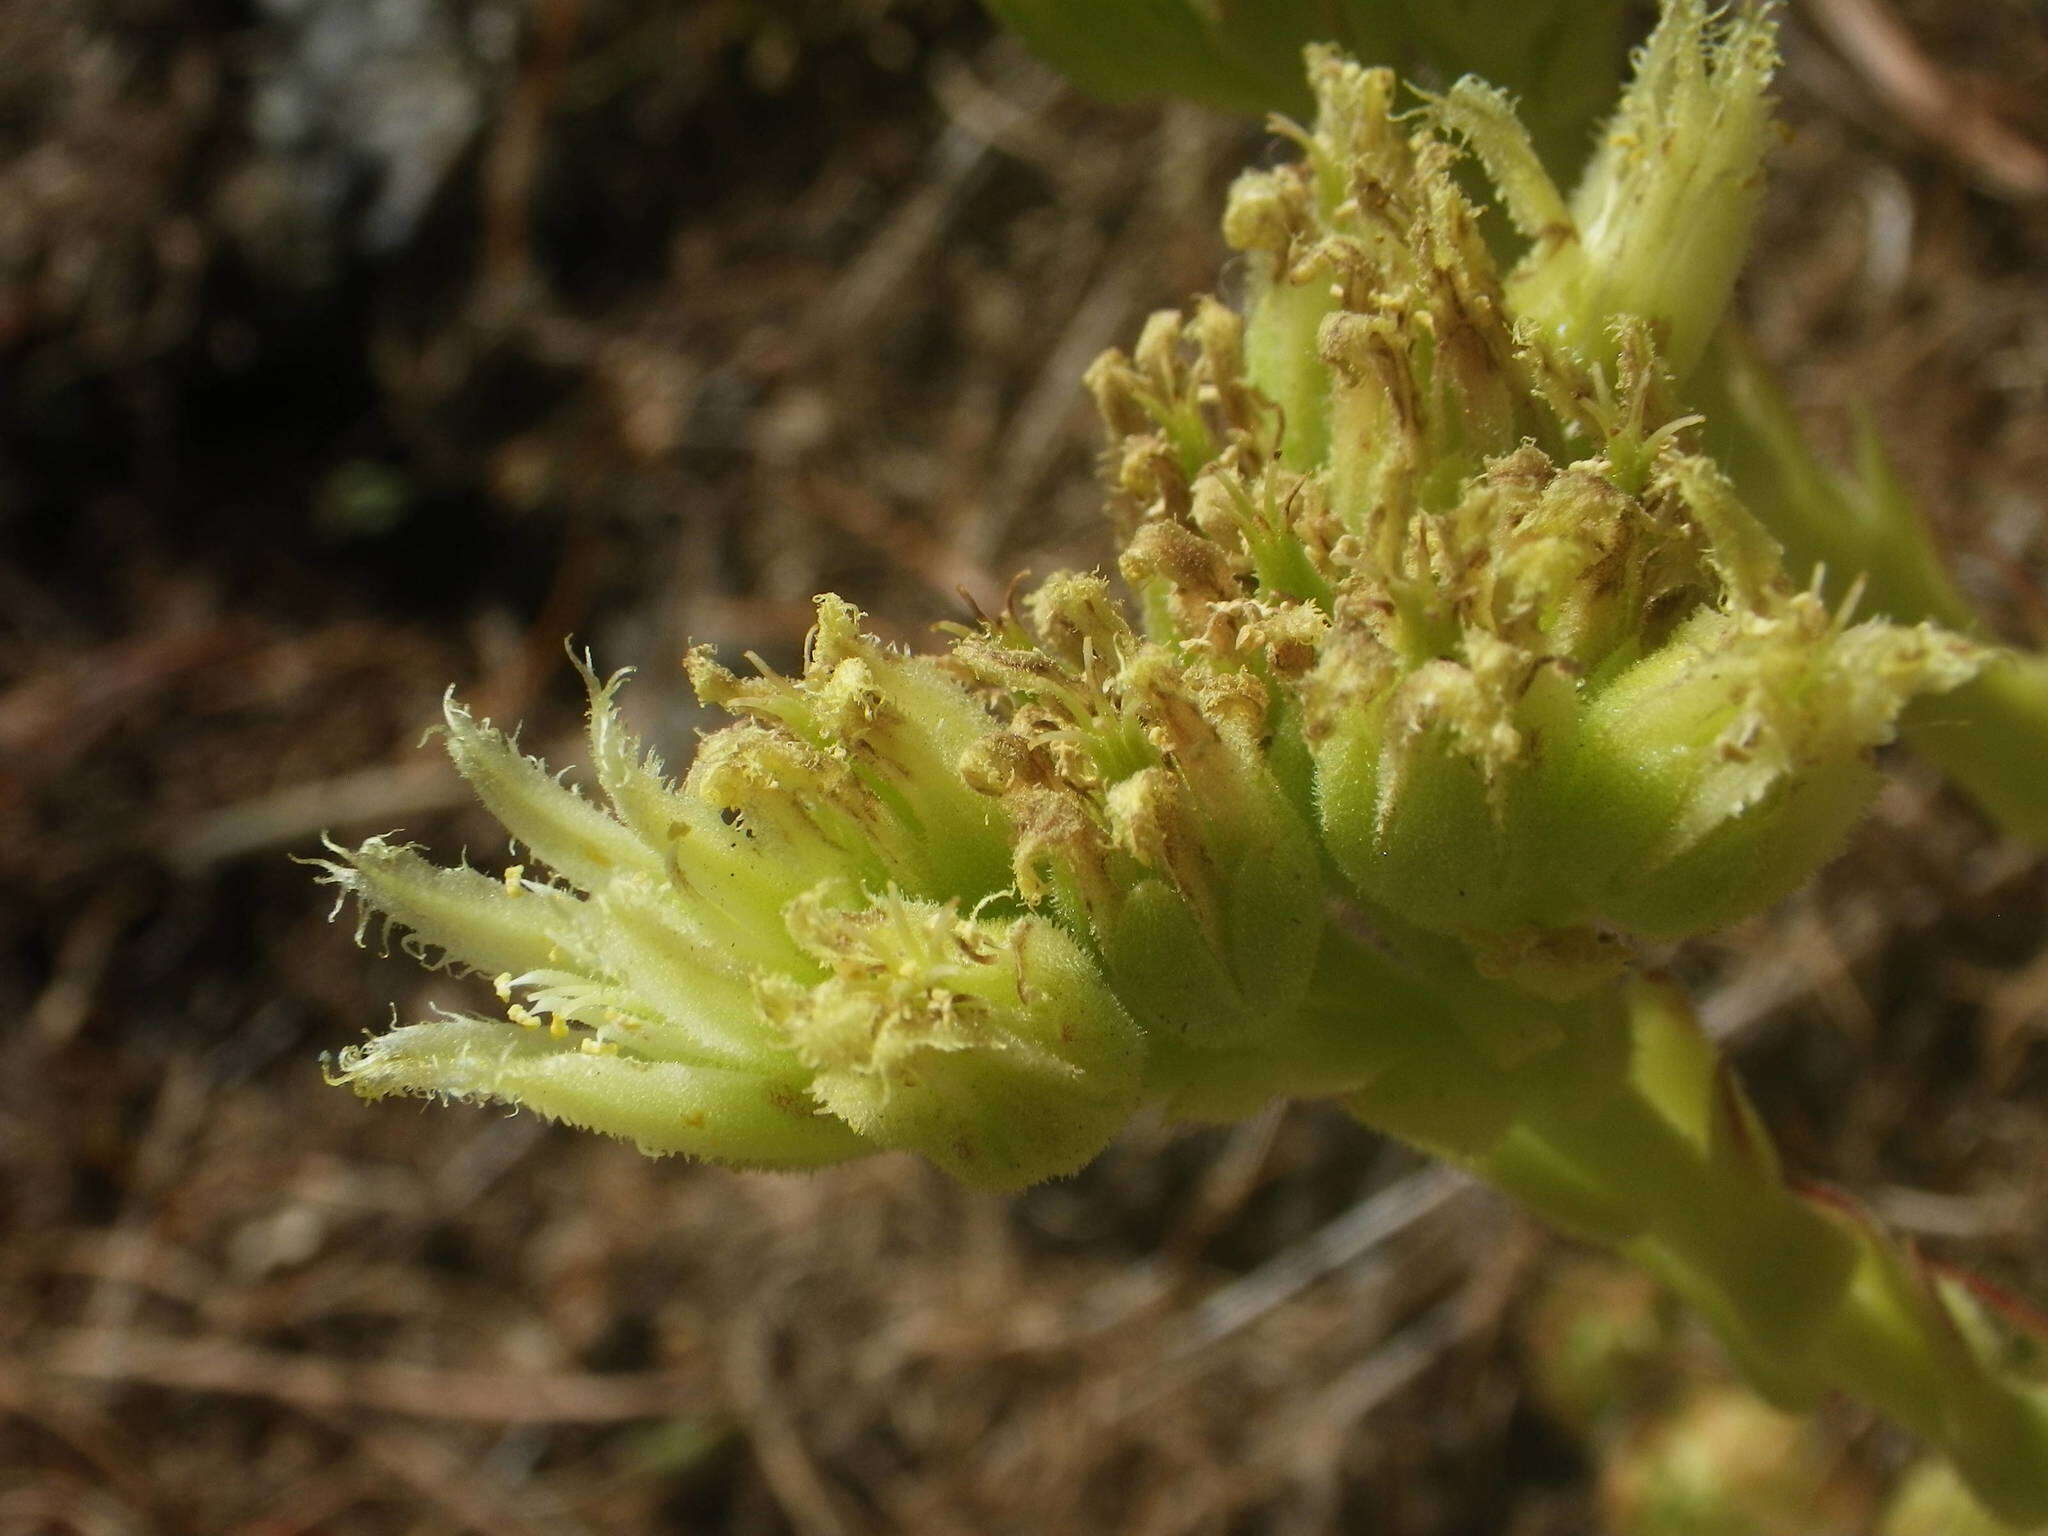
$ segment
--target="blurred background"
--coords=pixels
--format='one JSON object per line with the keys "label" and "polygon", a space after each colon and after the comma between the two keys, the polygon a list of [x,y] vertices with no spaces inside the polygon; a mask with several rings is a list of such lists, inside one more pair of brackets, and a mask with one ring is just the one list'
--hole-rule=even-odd
{"label": "blurred background", "polygon": [[[518,1116],[360,1103],[322,1085],[318,1059],[388,1017],[469,1000],[468,984],[358,950],[294,854],[396,827],[447,855],[501,836],[419,740],[449,683],[559,765],[574,762],[580,698],[562,640],[641,671],[626,708],[674,762],[701,723],[676,664],[691,641],[793,661],[817,591],[844,591],[907,644],[1030,572],[1105,560],[1080,371],[1145,316],[1216,284],[1221,191],[1269,143],[1255,126],[1186,107],[1104,107],[1080,97],[959,0],[0,0],[0,1084],[0,1534],[1175,1532],[1563,1533],[1642,1529],[1530,1370],[1567,1255],[1506,1206],[1311,1105],[1218,1131],[1142,1126],[1081,1177],[1007,1201],[965,1193],[904,1158],[779,1179],[658,1162]],[[2048,19],[2020,1],[1810,0],[1790,19],[1783,149],[1744,311],[1828,443],[1866,401],[1974,593],[2030,644],[2048,637]],[[1742,1064],[1795,1169],[1854,1190],[1931,1250],[2048,1299],[2048,875],[1905,761],[1864,838],[1813,893],[1709,948],[1673,957]],[[1823,1420],[1815,1463],[1852,1512],[1909,1454],[1889,1430],[1844,1407]]]}

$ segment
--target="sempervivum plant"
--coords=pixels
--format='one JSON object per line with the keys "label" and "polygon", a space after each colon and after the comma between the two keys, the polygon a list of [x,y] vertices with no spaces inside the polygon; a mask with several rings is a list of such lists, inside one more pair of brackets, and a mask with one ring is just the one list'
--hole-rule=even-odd
{"label": "sempervivum plant", "polygon": [[[928,659],[885,648],[839,598],[823,598],[801,676],[736,676],[700,653],[689,664],[699,696],[735,715],[677,780],[624,732],[610,685],[590,677],[590,795],[565,785],[452,703],[445,737],[458,766],[529,857],[501,875],[435,867],[413,849],[373,839],[326,870],[421,953],[492,977],[503,1013],[412,1023],[343,1053],[335,1077],[371,1097],[403,1092],[514,1103],[640,1144],[755,1167],[800,1167],[901,1148],[982,1186],[1007,1189],[1077,1169],[1144,1103],[1189,1117],[1231,1117],[1278,1095],[1316,1095],[1494,1180],[1564,1228],[1624,1249],[1699,1306],[1755,1381],[1787,1405],[1842,1387],[1865,1395],[1946,1449],[1980,1494],[2007,1512],[2048,1518],[2048,1397],[2006,1373],[1972,1293],[1895,1250],[1849,1206],[1792,1193],[1757,1117],[1676,994],[1635,974],[1638,946],[1711,930],[1791,891],[1834,853],[1876,787],[1869,759],[1912,700],[1966,685],[1991,658],[1945,630],[1862,618],[1786,577],[1778,546],[1704,451],[1676,387],[1732,281],[1761,147],[1773,39],[1761,14],[1711,25],[1697,3],[1673,6],[1579,194],[1557,197],[1504,98],[1470,82],[1398,116],[1393,77],[1312,48],[1317,120],[1297,163],[1240,181],[1224,225],[1252,273],[1247,315],[1210,300],[1154,319],[1087,377],[1112,438],[1107,461],[1127,606],[1101,574],[1062,575]],[[1454,174],[1469,144],[1536,242],[1521,266],[1501,272]]]}

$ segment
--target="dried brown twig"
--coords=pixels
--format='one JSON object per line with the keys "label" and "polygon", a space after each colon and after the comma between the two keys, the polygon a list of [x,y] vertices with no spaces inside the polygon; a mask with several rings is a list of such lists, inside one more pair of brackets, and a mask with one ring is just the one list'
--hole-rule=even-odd
{"label": "dried brown twig", "polygon": [[1986,188],[2010,199],[2048,197],[2048,151],[2000,119],[1985,102],[1981,92],[1933,62],[1881,0],[1808,0],[1811,9],[1833,42],[1861,72],[1872,89],[1915,133],[1945,149]]}
{"label": "dried brown twig", "polygon": [[169,1338],[140,1332],[72,1329],[53,1331],[39,1354],[18,1364],[32,1373],[155,1386],[178,1391],[273,1399],[313,1412],[337,1413],[370,1411],[433,1419],[478,1421],[498,1424],[611,1423],[658,1417],[678,1411],[687,1401],[683,1377],[659,1371],[613,1375],[441,1369],[383,1362],[345,1362],[252,1347],[225,1340]]}

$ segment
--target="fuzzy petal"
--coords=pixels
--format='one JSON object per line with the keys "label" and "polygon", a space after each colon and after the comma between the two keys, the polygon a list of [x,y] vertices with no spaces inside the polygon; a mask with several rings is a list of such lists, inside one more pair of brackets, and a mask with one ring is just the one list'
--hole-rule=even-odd
{"label": "fuzzy petal", "polygon": [[822,1166],[874,1150],[843,1124],[819,1111],[797,1085],[754,1074],[584,1051],[495,1020],[453,1016],[393,1030],[341,1053],[335,1078],[367,1099],[409,1094],[527,1107],[549,1118],[624,1139],[650,1155],[681,1154],[749,1167],[790,1168]]}
{"label": "fuzzy petal", "polygon": [[444,868],[431,864],[412,847],[372,838],[352,852],[330,844],[340,862],[316,861],[325,881],[358,898],[363,913],[358,938],[374,913],[409,931],[406,948],[426,959],[428,950],[441,950],[443,959],[480,972],[521,974],[561,964],[575,919],[576,899],[559,891],[513,886],[466,867]]}
{"label": "fuzzy petal", "polygon": [[630,872],[659,875],[660,860],[621,823],[552,776],[541,762],[524,755],[502,732],[476,719],[451,696],[444,706],[447,751],[458,770],[514,838],[572,883],[594,893],[615,874]]}

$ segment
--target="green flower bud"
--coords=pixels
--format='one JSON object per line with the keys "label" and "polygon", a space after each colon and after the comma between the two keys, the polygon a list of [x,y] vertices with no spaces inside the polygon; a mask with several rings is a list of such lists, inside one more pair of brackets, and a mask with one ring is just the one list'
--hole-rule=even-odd
{"label": "green flower bud", "polygon": [[1574,749],[1592,682],[1654,637],[1670,609],[1697,602],[1712,590],[1715,543],[1675,496],[1646,500],[1620,489],[1621,471],[1611,459],[1556,469],[1537,448],[1525,447],[1490,461],[1443,512],[1412,518],[1400,538],[1374,531],[1384,556],[1358,560],[1338,587],[1336,622],[1304,684],[1306,733],[1317,765],[1318,804],[1326,846],[1362,896],[1418,924],[1466,940],[1484,968],[1552,996],[1570,996],[1612,975],[1626,955],[1605,936],[1577,868],[1597,854],[1598,836],[1564,820],[1557,773]]}
{"label": "green flower bud", "polygon": [[[1471,77],[1429,101],[1432,130],[1417,133],[1397,116],[1393,73],[1358,66],[1327,47],[1307,50],[1318,110],[1314,134],[1292,130],[1307,152],[1304,165],[1247,175],[1234,187],[1223,226],[1227,240],[1246,255],[1250,293],[1245,348],[1249,380],[1280,408],[1283,463],[1298,471],[1331,460],[1336,503],[1354,520],[1389,497],[1401,517],[1413,501],[1439,506],[1482,461],[1532,434],[1554,451],[1556,444],[1519,398],[1530,387],[1588,407],[1627,370],[1622,329],[1646,326],[1673,384],[1690,375],[1721,320],[1753,226],[1770,126],[1769,84],[1776,64],[1774,11],[1751,0],[1721,12],[1702,0],[1674,0],[1636,62],[1636,76],[1571,199],[1559,192],[1506,94]],[[1497,278],[1474,209],[1448,174],[1453,152],[1439,134],[1454,133],[1479,158],[1530,251],[1504,282]]]}
{"label": "green flower bud", "polygon": [[1634,76],[1567,205],[1553,187],[1501,94],[1473,81],[1461,82],[1438,104],[1446,122],[1464,134],[1503,192],[1508,211],[1534,247],[1508,283],[1513,313],[1592,362],[1613,362],[1612,326],[1624,316],[1651,323],[1661,355],[1680,381],[1692,372],[1721,321],[1750,242],[1763,187],[1762,164],[1772,138],[1770,84],[1777,65],[1775,7],[1747,0],[1717,10],[1703,0],[1674,0],[1635,62]]}
{"label": "green flower bud", "polygon": [[[758,821],[838,815],[838,846],[869,846],[887,878],[914,893],[981,897],[1006,885],[1010,843],[999,814],[958,775],[959,757],[994,727],[987,710],[934,661],[891,650],[860,631],[860,611],[836,596],[820,597],[801,677],[785,680],[755,662],[761,675],[743,681],[721,667],[700,647],[687,662],[700,699],[757,722],[784,746],[783,762],[771,762],[757,745],[732,743],[732,773],[709,761],[725,753],[701,753],[693,774],[727,778],[735,810],[743,798]],[[719,791],[706,783],[706,798],[719,798]]]}
{"label": "green flower bud", "polygon": [[1965,683],[1985,661],[1981,648],[1933,629],[1845,623],[1810,595],[1784,592],[1775,548],[1705,463],[1666,451],[1635,496],[1619,454],[1557,473],[1534,448],[1493,461],[1448,515],[1427,521],[1428,551],[1391,550],[1406,572],[1398,582],[1361,567],[1339,589],[1337,621],[1305,688],[1325,845],[1363,896],[1427,928],[1465,939],[1483,968],[1549,996],[1571,996],[1610,976],[1627,958],[1608,933],[1677,937],[1726,924],[1781,899],[1836,852],[1876,788],[1868,753],[1891,738],[1908,701]]}
{"label": "green flower bud", "polygon": [[336,1076],[368,1097],[408,1093],[516,1104],[662,1152],[682,1152],[750,1166],[811,1166],[889,1147],[918,1149],[973,1182],[1010,1185],[1073,1170],[1104,1143],[1135,1098],[1141,1065],[1136,1030],[1072,939],[1039,918],[959,918],[957,903],[999,897],[1009,885],[1010,834],[998,807],[962,780],[957,760],[996,728],[986,710],[934,663],[893,653],[860,634],[853,609],[824,599],[802,678],[739,680],[698,655],[691,664],[700,691],[747,718],[709,738],[680,787],[621,725],[616,690],[588,673],[592,762],[604,805],[585,798],[450,700],[445,739],[456,765],[549,879],[514,864],[501,878],[433,866],[412,849],[376,839],[324,866],[328,877],[424,960],[492,974],[506,1018],[448,1017],[394,1030],[342,1054]]}
{"label": "green flower bud", "polygon": [[1432,931],[1454,935],[1472,946],[1483,969],[1515,978],[1545,995],[1574,996],[1617,972],[1626,954],[1584,926],[1592,917],[1580,906],[1559,903],[1559,860],[1573,857],[1570,839],[1555,823],[1539,764],[1565,746],[1578,725],[1577,685],[1561,669],[1525,656],[1482,633],[1465,637],[1462,660],[1438,659],[1406,672],[1364,634],[1330,646],[1311,682],[1310,726],[1325,847],[1364,898]]}
{"label": "green flower bud", "polygon": [[[1273,1072],[1295,1072],[1277,1038],[1298,1010],[1322,935],[1321,878],[1313,835],[1263,755],[1271,705],[1269,689],[1251,669],[1212,661],[1207,652],[1140,639],[1121,616],[1098,577],[1061,577],[1034,595],[1029,631],[962,636],[955,658],[975,677],[1013,700],[1012,724],[968,755],[966,777],[1004,805],[1017,832],[1014,879],[1026,900],[1050,902],[1072,928],[1089,935],[1119,996],[1149,1032],[1153,1080],[1179,1113],[1209,1115],[1271,1097],[1273,1078],[1212,1071],[1218,1053],[1249,1052],[1262,1041]],[[1237,590],[1220,550],[1181,529],[1210,559],[1163,563],[1210,590]]]}
{"label": "green flower bud", "polygon": [[845,908],[821,891],[798,899],[788,914],[792,932],[827,973],[822,983],[774,976],[760,981],[762,1007],[811,1073],[810,1090],[822,1106],[878,1146],[916,1151],[969,1184],[1008,1189],[1073,1171],[1099,1152],[1135,1106],[1143,1056],[1136,1028],[1104,985],[1087,955],[1056,925],[1034,917],[1000,920],[963,919],[953,908],[887,895],[867,907]]}
{"label": "green flower bud", "polygon": [[1985,659],[1980,648],[1926,625],[1908,629],[1876,622],[1848,626],[1805,593],[1766,614],[1702,611],[1659,649],[1592,694],[1577,738],[1557,772],[1561,796],[1575,803],[1568,824],[1598,855],[1578,872],[1597,881],[1584,895],[1604,919],[1635,932],[1663,937],[1703,931],[1762,910],[1795,889],[1837,851],[1877,790],[1869,751],[1893,738],[1903,705],[1921,694],[1943,692],[1970,679]]}
{"label": "green flower bud", "polygon": [[1354,527],[1384,498],[1394,500],[1394,516],[1442,492],[1486,454],[1513,446],[1515,421],[1500,373],[1512,348],[1501,295],[1474,210],[1450,178],[1453,150],[1431,134],[1413,134],[1396,119],[1393,73],[1360,66],[1329,48],[1311,47],[1306,53],[1319,107],[1315,134],[1292,130],[1307,155],[1303,164],[1245,176],[1233,187],[1224,222],[1225,238],[1247,258],[1250,297],[1244,354],[1249,381],[1279,407],[1281,462],[1298,470],[1332,459],[1338,509]]}

